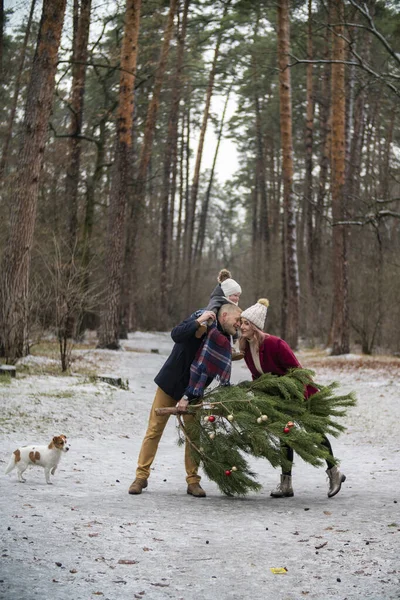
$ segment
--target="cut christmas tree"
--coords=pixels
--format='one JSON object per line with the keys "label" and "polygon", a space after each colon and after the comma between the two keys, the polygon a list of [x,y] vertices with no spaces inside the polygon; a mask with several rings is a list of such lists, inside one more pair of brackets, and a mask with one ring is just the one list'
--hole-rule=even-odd
{"label": "cut christmas tree", "polygon": [[[199,462],[207,476],[217,484],[225,495],[243,495],[261,488],[256,474],[250,467],[248,461],[249,456],[266,458],[275,467],[288,465],[281,443],[290,447],[305,461],[315,466],[321,466],[328,455],[327,450],[321,443],[324,435],[338,436],[346,428],[337,420],[345,415],[348,408],[356,404],[355,394],[336,395],[338,383],[322,386],[312,380],[313,371],[296,368],[284,376],[265,374],[253,382],[246,382],[236,385],[218,387],[204,395],[200,404],[189,406],[189,412],[196,413],[196,418],[189,427],[184,425],[182,418],[178,415],[179,425],[184,437],[190,445],[195,458]],[[306,399],[304,395],[306,386],[310,384],[319,391]]]}

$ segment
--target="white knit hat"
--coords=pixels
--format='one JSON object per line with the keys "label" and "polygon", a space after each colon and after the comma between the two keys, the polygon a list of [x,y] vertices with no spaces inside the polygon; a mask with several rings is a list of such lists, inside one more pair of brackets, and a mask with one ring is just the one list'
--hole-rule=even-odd
{"label": "white knit hat", "polygon": [[256,303],[245,310],[241,313],[241,317],[247,320],[258,328],[258,329],[263,330],[265,322],[267,315],[267,309],[269,305],[269,301],[265,298],[261,298]]}
{"label": "white knit hat", "polygon": [[224,296],[227,297],[234,294],[241,294],[242,292],[241,286],[233,279],[231,278],[227,278],[229,279],[226,279],[220,284],[223,292]]}

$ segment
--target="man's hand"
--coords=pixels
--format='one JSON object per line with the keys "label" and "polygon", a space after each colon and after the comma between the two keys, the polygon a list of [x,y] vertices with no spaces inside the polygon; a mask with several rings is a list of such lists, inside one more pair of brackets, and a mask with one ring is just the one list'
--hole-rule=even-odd
{"label": "man's hand", "polygon": [[197,318],[197,322],[201,325],[211,319],[211,321],[215,321],[216,317],[216,314],[212,311],[206,310]]}
{"label": "man's hand", "polygon": [[189,402],[188,398],[184,397],[177,402],[176,407],[178,411],[183,413],[187,412],[187,409]]}

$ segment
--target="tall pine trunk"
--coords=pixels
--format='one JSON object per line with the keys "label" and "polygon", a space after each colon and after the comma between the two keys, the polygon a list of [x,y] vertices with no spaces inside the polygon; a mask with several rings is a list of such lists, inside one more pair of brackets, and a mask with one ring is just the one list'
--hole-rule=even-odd
{"label": "tall pine trunk", "polygon": [[[175,78],[173,86],[171,108],[168,125],[166,148],[163,169],[163,181],[161,201],[160,251],[160,265],[161,269],[160,280],[160,327],[165,326],[165,316],[168,311],[168,285],[170,278],[170,261],[173,229],[175,184],[177,157],[178,134],[179,108],[182,92],[182,85],[183,65],[188,14],[190,0],[185,0],[183,8],[181,28],[178,32],[178,41]],[[171,173],[173,166],[175,174]]]}
{"label": "tall pine trunk", "polygon": [[46,142],[48,123],[51,110],[57,59],[65,12],[66,0],[44,0],[36,48],[27,95],[20,150],[18,155],[16,175],[13,186],[13,196],[14,202],[9,233],[1,263],[0,276],[0,352],[10,360],[26,355],[29,350],[28,327],[29,323],[28,300],[30,264],[35,225],[40,175]]}
{"label": "tall pine trunk", "polygon": [[72,85],[70,105],[70,121],[66,180],[65,197],[65,203],[69,208],[68,231],[67,235],[69,250],[72,256],[77,241],[78,223],[78,190],[80,169],[81,139],[83,116],[85,82],[91,7],[91,0],[74,0],[74,26],[72,68]]}
{"label": "tall pine trunk", "polygon": [[[81,261],[83,272],[83,287],[82,294],[87,294],[91,281],[91,273],[90,264],[92,260],[92,251],[91,247],[93,232],[95,213],[95,196],[103,174],[105,158],[106,130],[107,118],[105,117],[99,122],[99,137],[96,143],[96,160],[93,175],[89,177],[86,183],[86,191],[82,239],[82,256]],[[88,313],[84,313],[80,325],[80,334],[84,333],[85,329],[94,325],[92,315]]]}
{"label": "tall pine trunk", "polygon": [[167,65],[167,62],[174,25],[174,18],[177,6],[177,0],[170,0],[170,6],[164,30],[164,36],[158,64],[156,71],[152,95],[147,111],[142,144],[140,154],[138,170],[134,187],[134,194],[129,211],[128,228],[129,236],[125,258],[125,266],[130,269],[129,279],[124,287],[124,295],[122,307],[122,328],[128,322],[136,327],[137,266],[138,256],[138,237],[143,213],[142,208],[145,202],[147,177],[150,165],[161,92]]}
{"label": "tall pine trunk", "polygon": [[289,0],[278,0],[278,55],[280,102],[280,122],[282,157],[283,190],[284,198],[284,227],[283,231],[286,257],[285,266],[286,273],[284,278],[287,290],[287,313],[285,339],[295,350],[298,343],[299,317],[299,282],[297,252],[296,225],[296,203],[292,188],[293,182],[293,152],[292,129],[291,85],[290,70],[287,65],[290,52]]}
{"label": "tall pine trunk", "polygon": [[211,100],[214,89],[214,85],[221,44],[223,35],[223,22],[227,13],[231,0],[226,0],[222,17],[222,23],[218,34],[213,56],[213,59],[207,85],[206,98],[202,122],[197,150],[193,176],[185,222],[184,255],[184,260],[186,267],[186,308],[188,311],[191,300],[192,286],[192,269],[194,225],[200,177],[200,172],[206,132],[209,119]]}
{"label": "tall pine trunk", "polygon": [[128,191],[129,160],[132,143],[134,107],[134,88],[138,48],[138,38],[140,19],[141,0],[126,0],[126,8],[123,43],[121,48],[119,102],[117,120],[117,134],[114,169],[110,197],[107,252],[107,284],[105,304],[101,319],[101,325],[99,333],[99,348],[119,349],[119,326],[121,291],[125,246],[126,211]]}
{"label": "tall pine trunk", "polygon": [[[331,337],[332,343],[332,355],[349,353],[348,283],[346,237],[346,227],[337,223],[343,221],[346,215],[344,207],[345,165],[345,154],[346,150],[345,137],[345,119],[346,107],[345,84],[345,67],[343,63],[332,63],[332,153],[331,176],[332,204],[333,232],[332,239],[333,287],[333,313]],[[343,38],[344,7],[343,0],[333,2],[332,11],[334,27],[333,48],[333,60],[340,61],[345,61],[345,42]]]}
{"label": "tall pine trunk", "polygon": [[215,149],[214,156],[209,179],[200,214],[199,224],[194,252],[194,260],[196,264],[195,273],[195,278],[198,278],[201,259],[203,255],[207,220],[212,188],[214,181],[215,172],[223,131],[228,104],[231,91],[233,84],[230,84],[226,96],[217,138],[217,144]]}
{"label": "tall pine trunk", "polygon": [[[319,172],[316,205],[315,210],[315,220],[313,240],[314,270],[314,277],[318,294],[321,286],[322,276],[321,270],[322,260],[322,239],[324,234],[323,227],[325,215],[325,202],[327,194],[330,159],[331,137],[331,66],[329,62],[331,50],[331,30],[327,28],[325,35],[325,48],[324,59],[327,61],[323,68],[321,80],[321,85],[318,96],[320,97],[319,106],[320,147]],[[331,0],[328,0],[328,7],[330,11]]]}
{"label": "tall pine trunk", "polygon": [[14,123],[17,107],[22,75],[25,62],[26,51],[31,31],[32,22],[36,1],[37,0],[32,0],[28,20],[26,27],[24,38],[20,54],[19,64],[16,79],[14,92],[11,107],[9,119],[2,151],[2,155],[0,161],[0,179],[4,178],[9,157],[9,147],[11,142]]}
{"label": "tall pine trunk", "polygon": [[270,256],[270,243],[268,197],[267,193],[265,147],[265,140],[262,113],[262,103],[263,93],[260,88],[258,72],[257,47],[260,12],[259,7],[257,9],[251,52],[251,75],[252,79],[255,119],[256,150],[255,171],[255,182],[253,216],[253,232],[255,239],[253,240],[252,249],[254,268],[255,273],[253,277],[256,283],[256,295],[259,295],[260,290],[265,288],[269,272]]}
{"label": "tall pine trunk", "polygon": [[[305,177],[304,192],[303,215],[306,231],[305,240],[308,292],[308,303],[313,310],[312,301],[314,297],[314,246],[313,223],[313,145],[314,111],[313,76],[313,64],[310,62],[307,66],[307,84],[306,117],[305,148],[306,152],[305,161]],[[312,61],[313,57],[312,24],[312,0],[308,0],[308,23],[307,52],[308,60]]]}
{"label": "tall pine trunk", "polygon": [[137,203],[139,203],[143,200],[145,193],[147,174],[151,158],[152,148],[160,101],[160,96],[165,74],[172,35],[173,34],[174,20],[177,4],[177,0],[170,0],[170,6],[164,33],[164,37],[159,62],[157,67],[152,95],[147,112],[144,130],[143,141],[141,149],[140,156],[135,194]]}
{"label": "tall pine trunk", "polygon": [[4,84],[3,83],[3,57],[4,35],[4,0],[0,0],[0,85]]}
{"label": "tall pine trunk", "polygon": [[181,120],[181,129],[179,138],[179,177],[178,194],[179,198],[178,217],[176,231],[176,236],[174,248],[173,273],[174,281],[177,283],[178,287],[180,282],[182,251],[183,225],[184,220],[183,217],[186,197],[185,174],[185,159],[186,141],[185,134],[186,112],[182,111]]}

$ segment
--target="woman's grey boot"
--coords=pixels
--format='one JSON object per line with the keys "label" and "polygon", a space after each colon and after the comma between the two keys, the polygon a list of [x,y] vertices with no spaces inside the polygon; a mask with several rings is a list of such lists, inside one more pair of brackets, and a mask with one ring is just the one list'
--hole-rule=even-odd
{"label": "woman's grey boot", "polygon": [[346,476],[340,472],[338,468],[335,466],[326,470],[326,472],[329,478],[329,486],[328,497],[333,497],[339,492],[341,488],[341,484],[346,480]]}
{"label": "woman's grey boot", "polygon": [[270,495],[275,498],[290,497],[294,496],[292,485],[292,477],[289,475],[281,475],[280,482],[275,490],[272,491]]}

